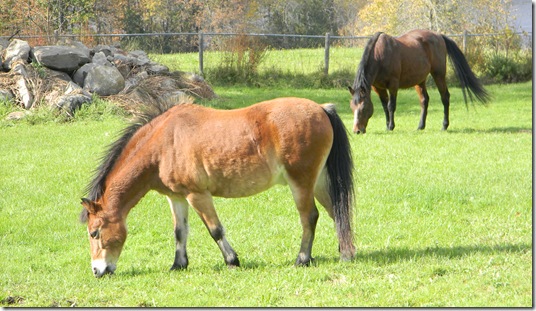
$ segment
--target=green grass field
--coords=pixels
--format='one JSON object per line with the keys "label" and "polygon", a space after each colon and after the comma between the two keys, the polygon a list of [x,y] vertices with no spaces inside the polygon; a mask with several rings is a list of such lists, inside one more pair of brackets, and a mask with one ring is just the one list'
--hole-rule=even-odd
{"label": "green grass field", "polygon": [[[488,107],[477,105],[466,109],[459,89],[451,88],[451,125],[448,131],[441,131],[442,111],[438,92],[432,90],[426,131],[416,131],[419,115],[418,97],[412,89],[399,93],[395,131],[386,133],[384,117],[378,99],[374,97],[375,111],[365,135],[350,136],[356,166],[355,177],[357,197],[353,222],[358,255],[352,262],[339,262],[334,224],[322,208],[313,249],[316,265],[306,268],[294,268],[293,263],[298,251],[301,232],[297,213],[288,188],[280,186],[252,197],[240,199],[216,199],[215,203],[230,242],[240,257],[242,268],[228,270],[218,248],[195,213],[190,214],[189,266],[186,271],[168,271],[173,261],[174,243],[171,215],[165,198],[152,191],[133,209],[128,218],[129,235],[114,275],[97,279],[91,274],[87,228],[78,222],[80,199],[102,152],[127,123],[124,118],[109,113],[105,103],[98,109],[81,111],[73,122],[45,122],[38,118],[17,122],[3,120],[9,108],[0,108],[0,230],[0,307],[65,306],[154,306],[158,307],[229,306],[241,307],[298,306],[409,307],[413,306],[496,307],[532,307],[532,87],[530,83],[487,86],[495,98]],[[349,95],[346,89],[249,88],[236,86],[215,88],[221,98],[203,104],[226,109],[245,106],[262,100],[283,96],[307,97],[320,103],[334,102],[348,129],[353,119],[348,106]]]}
{"label": "green grass field", "polygon": [[[330,48],[329,77],[324,77],[324,49],[302,49],[280,50],[268,49],[257,69],[255,75],[246,79],[249,84],[257,87],[284,88],[294,87],[298,88],[335,87],[345,87],[352,84],[363,49],[334,46]],[[224,86],[236,85],[235,80],[245,80],[235,78],[229,77],[228,67],[229,63],[221,60],[230,58],[230,52],[208,51],[204,53],[204,75],[208,82],[215,85]],[[180,53],[178,54],[154,54],[150,55],[156,62],[166,64],[171,71],[187,71],[199,73],[199,53]]]}

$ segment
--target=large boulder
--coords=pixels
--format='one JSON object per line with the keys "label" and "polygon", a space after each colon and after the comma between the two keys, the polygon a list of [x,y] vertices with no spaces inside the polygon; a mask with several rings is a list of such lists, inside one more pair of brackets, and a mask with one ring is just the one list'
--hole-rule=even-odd
{"label": "large boulder", "polygon": [[30,45],[25,41],[17,39],[13,39],[10,43],[8,47],[4,50],[2,54],[2,58],[3,68],[7,70],[11,70],[13,63],[17,60],[21,60],[24,62],[28,62],[29,56],[31,49]]}
{"label": "large boulder", "polygon": [[125,80],[124,78],[117,68],[113,67],[100,65],[96,65],[87,72],[87,75],[84,81],[84,89],[85,89],[92,93],[95,93],[101,96],[106,96],[113,95],[117,94],[122,91],[125,86]]}
{"label": "large boulder", "polygon": [[73,75],[73,81],[80,86],[83,86],[84,84],[85,79],[89,70],[96,66],[94,63],[86,63],[76,71]]}
{"label": "large boulder", "polygon": [[42,46],[34,47],[32,51],[32,58],[41,65],[59,71],[71,73],[79,68],[83,65],[90,62],[90,52],[87,47],[79,45],[74,45],[70,46]]}

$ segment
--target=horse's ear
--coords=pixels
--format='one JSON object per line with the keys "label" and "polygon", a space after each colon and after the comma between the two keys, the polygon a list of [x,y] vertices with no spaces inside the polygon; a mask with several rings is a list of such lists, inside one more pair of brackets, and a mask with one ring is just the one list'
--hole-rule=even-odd
{"label": "horse's ear", "polygon": [[351,95],[353,96],[355,93],[355,91],[352,87],[348,86],[348,89]]}
{"label": "horse's ear", "polygon": [[81,204],[82,204],[85,210],[91,214],[95,214],[101,210],[102,210],[101,206],[97,203],[86,198],[82,198],[81,200]]}

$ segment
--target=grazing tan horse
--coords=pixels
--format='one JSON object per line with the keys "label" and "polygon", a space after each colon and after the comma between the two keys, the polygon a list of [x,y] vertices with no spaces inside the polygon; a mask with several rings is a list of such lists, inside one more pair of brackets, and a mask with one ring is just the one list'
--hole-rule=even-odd
{"label": "grazing tan horse", "polygon": [[295,265],[308,265],[312,259],[311,250],[319,214],[315,204],[315,197],[335,221],[341,259],[349,261],[355,254],[351,224],[351,212],[353,192],[353,163],[346,129],[331,104],[319,105],[310,100],[298,98],[279,98],[236,110],[217,110],[188,103],[159,108],[159,112],[146,115],[143,122],[134,124],[125,129],[121,137],[111,145],[88,188],[88,198],[83,198],[81,220],[86,221],[89,235],[93,273],[97,277],[113,272],[127,236],[126,219],[129,212],[151,188],[166,196],[171,207],[176,241],[175,259],[171,269],[185,269],[188,264],[186,245],[188,234],[188,210],[190,205],[200,217],[223,254],[225,263],[231,267],[239,266],[238,256],[228,242],[213,205],[213,196],[232,198],[250,196],[266,190],[276,184],[288,184],[298,210],[303,230],[301,245]]}
{"label": "grazing tan horse", "polygon": [[427,30],[413,30],[399,37],[392,37],[381,32],[376,33],[368,42],[359,65],[353,87],[348,87],[352,96],[350,106],[354,114],[353,133],[365,133],[368,122],[373,113],[373,105],[370,97],[371,87],[379,96],[385,113],[387,130],[393,130],[395,126],[394,119],[398,88],[404,88],[415,87],[420,99],[421,112],[418,129],[425,129],[429,98],[426,87],[426,77],[431,74],[439,91],[444,108],[443,131],[449,127],[449,117],[450,95],[446,82],[446,59],[448,55],[457,77],[460,82],[466,104],[467,106],[466,88],[472,101],[474,94],[477,99],[485,104],[489,99],[489,95],[471,70],[463,54],[454,41],[443,35]]}

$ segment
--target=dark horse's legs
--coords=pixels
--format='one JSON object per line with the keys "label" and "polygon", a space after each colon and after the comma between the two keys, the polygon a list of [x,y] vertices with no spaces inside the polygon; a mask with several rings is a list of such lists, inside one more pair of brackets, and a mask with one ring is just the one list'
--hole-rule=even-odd
{"label": "dark horse's legs", "polygon": [[390,89],[389,92],[390,96],[389,97],[389,101],[387,105],[387,107],[389,115],[389,122],[387,126],[388,127],[387,129],[391,131],[395,129],[394,115],[396,110],[396,106],[397,94],[398,89]]}
{"label": "dark horse's legs", "polygon": [[186,269],[188,265],[188,259],[186,249],[186,245],[188,233],[188,202],[183,198],[179,199],[177,198],[173,198],[168,196],[168,201],[170,205],[173,218],[175,238],[176,240],[176,245],[175,258],[171,270],[179,270]]}
{"label": "dark horse's legs", "polygon": [[214,207],[211,193],[205,192],[203,193],[190,193],[187,197],[187,199],[190,204],[198,214],[203,221],[210,234],[220,249],[224,258],[224,260],[228,267],[238,267],[240,264],[236,253],[226,239],[224,229],[220,222]]}
{"label": "dark horse's legs", "polygon": [[418,128],[418,130],[422,130],[425,128],[426,124],[427,113],[429,101],[429,96],[426,89],[426,83],[425,81],[415,86],[415,88],[418,94],[420,99],[421,113],[420,120]]}
{"label": "dark horse's legs", "polygon": [[[386,119],[386,126],[387,130],[390,130],[390,116],[388,108],[389,98],[389,96],[386,89],[378,89],[374,88],[374,89],[378,95],[382,104]],[[393,123],[393,128],[394,126],[394,121]]]}
{"label": "dark horse's legs", "polygon": [[441,96],[442,103],[444,107],[444,117],[442,130],[447,130],[447,129],[449,125],[449,113],[450,99],[450,95],[445,79],[445,74],[432,74],[433,77],[439,92]]}

